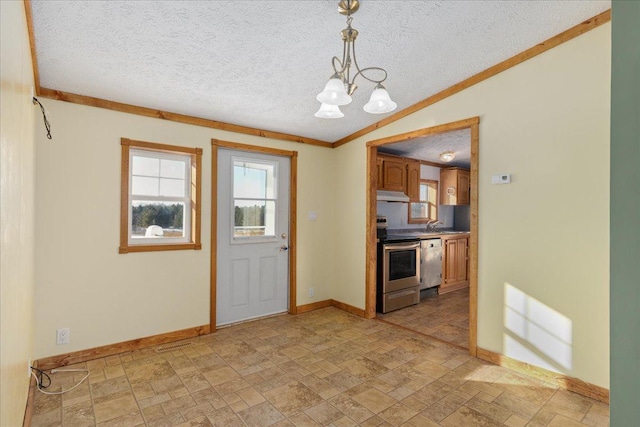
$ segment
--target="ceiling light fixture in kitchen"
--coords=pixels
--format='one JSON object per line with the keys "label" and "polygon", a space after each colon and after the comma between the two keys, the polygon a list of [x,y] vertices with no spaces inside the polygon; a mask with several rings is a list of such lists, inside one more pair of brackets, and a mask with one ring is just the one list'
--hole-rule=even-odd
{"label": "ceiling light fixture in kitchen", "polygon": [[[334,56],[332,62],[334,73],[330,78],[324,89],[316,98],[322,104],[315,116],[321,118],[340,118],[344,116],[338,107],[351,103],[353,94],[357,88],[355,79],[360,76],[376,85],[368,103],[362,108],[367,112],[373,114],[381,114],[390,112],[396,109],[397,105],[390,97],[382,83],[387,79],[387,73],[383,68],[375,67],[360,68],[357,63],[355,51],[355,41],[358,35],[358,31],[351,27],[352,19],[351,15],[359,9],[359,0],[341,0],[338,6],[339,13],[347,16],[347,27],[341,33],[343,44],[343,51],[342,60]],[[351,68],[353,64],[355,74],[351,75]]]}
{"label": "ceiling light fixture in kitchen", "polygon": [[451,162],[455,157],[455,152],[451,151],[444,151],[446,152],[442,152],[439,156],[440,160],[446,162]]}

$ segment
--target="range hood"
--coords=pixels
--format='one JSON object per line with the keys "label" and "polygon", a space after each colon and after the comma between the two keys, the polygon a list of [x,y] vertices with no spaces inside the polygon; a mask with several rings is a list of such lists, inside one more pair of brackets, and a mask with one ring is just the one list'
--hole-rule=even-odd
{"label": "range hood", "polygon": [[397,191],[391,191],[377,190],[377,201],[392,202],[401,202],[408,203],[410,199],[405,193]]}

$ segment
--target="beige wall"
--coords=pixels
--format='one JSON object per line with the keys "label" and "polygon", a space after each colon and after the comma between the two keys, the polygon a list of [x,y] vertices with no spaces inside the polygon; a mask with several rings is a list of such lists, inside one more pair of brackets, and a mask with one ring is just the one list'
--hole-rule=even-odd
{"label": "beige wall", "polygon": [[[364,307],[365,249],[365,176],[366,141],[480,115],[479,168],[479,264],[478,345],[482,348],[574,376],[603,387],[609,385],[609,278],[609,190],[610,24],[606,24],[507,71],[335,150],[336,179],[341,189],[338,200],[348,206],[349,218],[336,224],[341,244],[334,257],[336,275],[332,287],[333,297],[359,307]],[[491,175],[511,172],[511,185],[491,185]]]}
{"label": "beige wall", "polygon": [[29,365],[33,350],[34,258],[34,121],[39,110],[31,103],[31,91],[33,83],[33,73],[27,33],[24,7],[22,1],[1,1],[0,6],[0,73],[1,79],[0,102],[0,325],[0,426],[22,426],[29,382]]}
{"label": "beige wall", "polygon": [[[209,323],[209,294],[211,195],[211,138],[298,151],[298,305],[331,298],[330,241],[325,237],[331,233],[333,220],[332,175],[328,172],[333,154],[330,149],[248,136],[45,99],[46,106],[51,112],[54,140],[49,142],[39,135],[37,159],[37,240],[35,357],[40,358],[202,325]],[[203,167],[202,250],[118,254],[119,232],[121,137],[140,140],[203,148]],[[56,328],[71,328],[70,345],[55,345]],[[317,211],[317,221],[307,221],[308,210]],[[308,287],[315,287],[315,298],[309,298]]]}

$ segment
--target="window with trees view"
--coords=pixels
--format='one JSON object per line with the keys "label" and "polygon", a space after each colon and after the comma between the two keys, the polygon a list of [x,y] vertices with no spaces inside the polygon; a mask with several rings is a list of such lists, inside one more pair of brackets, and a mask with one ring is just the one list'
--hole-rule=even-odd
{"label": "window with trees view", "polygon": [[234,238],[243,240],[252,237],[262,238],[275,236],[276,215],[276,179],[277,175],[276,162],[259,161],[234,157],[233,162],[234,169],[233,173],[234,227],[233,234]]}
{"label": "window with trees view", "polygon": [[421,180],[420,183],[419,202],[409,204],[408,215],[408,223],[426,223],[432,221],[436,221],[438,218],[437,214],[438,204],[438,181],[432,180]]}
{"label": "window with trees view", "polygon": [[122,139],[122,167],[121,236],[120,253],[160,250],[187,249],[200,249],[200,174],[202,149],[184,147]]}

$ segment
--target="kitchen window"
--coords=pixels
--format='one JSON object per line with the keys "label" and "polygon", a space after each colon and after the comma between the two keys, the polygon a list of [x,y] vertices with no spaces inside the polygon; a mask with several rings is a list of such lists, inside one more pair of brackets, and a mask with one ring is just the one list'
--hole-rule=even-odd
{"label": "kitchen window", "polygon": [[120,253],[168,250],[193,249],[201,249],[200,232],[201,188],[201,163],[202,149],[131,140],[123,138],[121,141],[122,149],[121,182],[121,208]]}
{"label": "kitchen window", "polygon": [[438,181],[434,180],[420,180],[419,202],[409,204],[408,215],[408,223],[426,223],[438,220],[437,212],[438,208]]}

